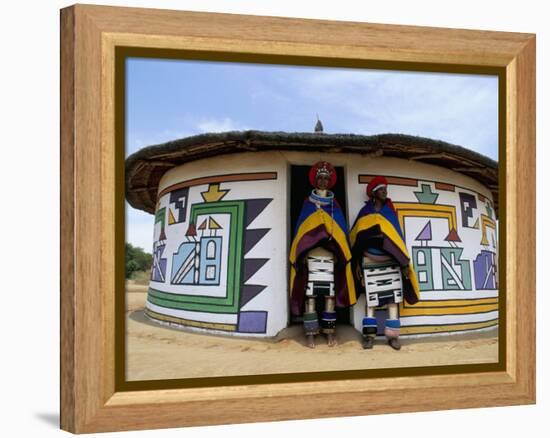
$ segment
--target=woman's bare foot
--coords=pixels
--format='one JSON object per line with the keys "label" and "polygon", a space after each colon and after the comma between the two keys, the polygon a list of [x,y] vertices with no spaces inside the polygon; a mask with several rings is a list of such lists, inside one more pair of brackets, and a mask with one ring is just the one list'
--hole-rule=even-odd
{"label": "woman's bare foot", "polygon": [[333,346],[337,345],[337,343],[335,335],[332,333],[328,333],[327,336],[327,342],[329,347],[333,347]]}
{"label": "woman's bare foot", "polygon": [[311,348],[315,348],[315,346],[314,335],[306,335],[306,343],[307,347]]}

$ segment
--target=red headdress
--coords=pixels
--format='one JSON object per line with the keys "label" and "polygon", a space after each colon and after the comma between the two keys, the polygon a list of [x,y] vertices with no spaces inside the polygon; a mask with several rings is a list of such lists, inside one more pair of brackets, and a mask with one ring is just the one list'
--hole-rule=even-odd
{"label": "red headdress", "polygon": [[388,182],[385,177],[381,176],[375,176],[368,184],[366,190],[367,195],[369,198],[373,198],[374,192],[375,191],[380,188],[388,185]]}
{"label": "red headdress", "polygon": [[309,172],[309,181],[312,186],[315,187],[317,186],[316,179],[317,181],[317,176],[321,173],[325,173],[329,175],[330,179],[327,189],[332,188],[335,184],[337,179],[336,172],[333,166],[329,162],[323,161],[319,161],[312,166]]}
{"label": "red headdress", "polygon": [[[375,191],[380,188],[384,186],[388,187],[388,181],[382,176],[376,176],[368,183],[366,191],[369,198],[372,199]],[[396,211],[396,210],[390,198],[386,198],[386,203],[392,210]]]}

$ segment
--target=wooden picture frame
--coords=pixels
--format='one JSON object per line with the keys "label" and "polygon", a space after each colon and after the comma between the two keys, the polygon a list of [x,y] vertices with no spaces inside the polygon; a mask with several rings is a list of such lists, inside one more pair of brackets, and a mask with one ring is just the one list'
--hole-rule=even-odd
{"label": "wooden picture frame", "polygon": [[[80,5],[61,10],[61,429],[78,433],[336,416],[331,406],[338,405],[339,416],[525,404],[535,403],[535,36],[530,34],[385,25],[361,23]],[[467,72],[486,67],[500,74],[503,99],[500,103],[501,138],[500,181],[504,185],[499,196],[505,245],[501,245],[501,272],[505,281],[502,320],[503,357],[500,366],[491,370],[436,374],[417,374],[394,377],[376,375],[361,379],[334,379],[329,386],[318,380],[271,383],[156,389],[121,390],[116,380],[118,349],[121,334],[115,323],[117,281],[115,256],[125,244],[115,237],[122,230],[115,219],[117,202],[122,199],[123,175],[115,170],[122,159],[117,144],[115,96],[122,91],[116,85],[116,51],[120,48],[145,48],[202,53],[219,60],[251,55],[284,63],[295,58],[308,65],[325,65],[352,60],[374,67],[430,71],[449,69]]]}

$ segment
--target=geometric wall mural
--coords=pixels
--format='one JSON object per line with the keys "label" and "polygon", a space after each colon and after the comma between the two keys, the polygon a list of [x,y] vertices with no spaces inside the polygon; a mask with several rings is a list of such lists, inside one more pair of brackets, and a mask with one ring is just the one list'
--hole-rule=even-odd
{"label": "geometric wall mural", "polygon": [[462,248],[440,248],[441,260],[443,290],[471,290],[472,286],[471,279],[471,274],[469,261],[460,258],[463,251]]}
{"label": "geometric wall mural", "polygon": [[[183,181],[166,188],[159,194],[156,212],[151,281],[147,299],[146,314],[154,319],[166,323],[248,335],[274,335],[287,323],[286,314],[280,315],[288,300],[285,283],[286,252],[276,245],[284,241],[282,230],[290,226],[283,201],[286,179],[278,180],[277,172],[252,172],[207,176]],[[420,288],[420,300],[416,305],[400,304],[401,334],[406,335],[445,333],[482,329],[496,326],[498,322],[498,223],[492,201],[471,188],[445,182],[388,175],[388,195],[393,201]],[[367,184],[373,176],[355,174],[347,180],[347,189],[362,194],[355,185]],[[354,217],[361,206],[355,201],[348,204],[350,217]],[[365,312],[355,306],[352,312]]]}
{"label": "geometric wall mural", "polygon": [[[203,220],[197,231],[195,224],[191,222],[185,235],[186,241],[181,244],[177,253],[173,255],[171,281],[172,284],[193,284],[216,285],[220,285],[222,251],[228,247],[227,239],[227,226],[226,230],[210,215],[208,218]],[[222,222],[219,215],[213,215],[218,217],[218,221]],[[219,231],[220,235],[216,235]]]}
{"label": "geometric wall mural", "polygon": [[[452,248],[428,246],[418,247],[413,247],[412,255],[413,261],[413,266],[417,275],[421,291],[430,290],[430,291],[445,290],[471,290],[471,274],[469,260],[461,258],[463,248]],[[434,263],[438,264],[439,269],[434,270]],[[435,270],[438,274],[433,274]]]}
{"label": "geometric wall mural", "polygon": [[151,280],[156,281],[165,281],[167,259],[163,255],[166,244],[166,238],[164,225],[166,214],[166,209],[163,208],[158,210],[155,216],[155,225],[160,223],[160,231],[158,239],[153,243],[153,257],[151,273]]}
{"label": "geometric wall mural", "polygon": [[169,218],[168,222],[170,226],[171,225],[185,221],[186,215],[188,197],[189,187],[178,189],[170,192],[169,205]]}
{"label": "geometric wall mural", "polygon": [[[498,307],[497,226],[494,208],[490,200],[470,188],[444,182],[396,176],[386,176],[389,182],[388,195],[393,201],[419,284],[421,295],[419,303],[413,306],[405,302],[400,305],[400,314],[403,334],[443,333],[472,330],[498,325]],[[359,184],[367,184],[374,175],[359,175]]]}
{"label": "geometric wall mural", "polygon": [[[156,220],[160,225],[164,240],[155,241],[152,281],[162,283],[158,286],[153,283],[149,289],[146,313],[155,319],[176,323],[182,325],[253,334],[266,333],[268,311],[240,310],[267,288],[266,284],[258,284],[250,280],[270,259],[250,256],[251,252],[269,232],[271,228],[252,228],[251,224],[273,200],[272,198],[248,198],[227,200],[225,195],[237,189],[221,188],[219,181],[207,184],[207,189],[201,191],[190,186],[167,193],[168,205],[157,211]],[[165,223],[170,227],[170,237],[173,249],[166,253]],[[276,173],[269,173],[271,179],[276,179]],[[170,271],[166,274],[167,258]]]}
{"label": "geometric wall mural", "polygon": [[167,259],[162,257],[165,249],[165,240],[160,239],[154,243],[153,250],[153,257],[151,275],[151,280],[161,282],[165,281]]}
{"label": "geometric wall mural", "polygon": [[482,250],[474,261],[475,285],[476,289],[480,290],[489,289],[496,289],[496,257],[494,252]]}
{"label": "geometric wall mural", "polygon": [[486,246],[492,245],[494,247],[496,246],[495,242],[488,239],[488,233],[490,228],[495,234],[496,230],[496,224],[494,220],[490,217],[481,213],[480,217],[481,225],[481,242],[480,240],[481,245]]}
{"label": "geometric wall mural", "polygon": [[439,196],[438,192],[433,192],[431,186],[428,184],[420,184],[421,190],[414,193],[419,203],[426,204],[435,204]]}
{"label": "geometric wall mural", "polygon": [[474,215],[474,209],[477,209],[477,204],[476,200],[475,195],[468,193],[463,192],[459,192],[460,206],[461,210],[462,224],[463,227],[477,228],[475,225],[479,222],[475,222]]}
{"label": "geometric wall mural", "polygon": [[428,290],[434,290],[433,268],[432,255],[432,248],[417,247],[413,247],[412,252],[413,266],[418,278],[419,285],[421,291]]}

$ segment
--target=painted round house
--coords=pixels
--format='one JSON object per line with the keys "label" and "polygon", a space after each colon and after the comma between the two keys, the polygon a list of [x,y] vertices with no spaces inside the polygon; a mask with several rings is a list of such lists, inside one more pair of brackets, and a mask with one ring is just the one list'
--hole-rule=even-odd
{"label": "painted round house", "polygon": [[[351,226],[366,199],[365,189],[372,176],[383,175],[389,180],[388,196],[393,200],[421,290],[420,301],[414,306],[402,303],[400,309],[401,335],[425,335],[487,329],[498,325],[498,166],[496,162],[466,148],[431,139],[398,134],[366,136],[341,134],[235,131],[199,135],[144,148],[126,159],[126,199],[133,207],[154,214],[153,263],[145,312],[149,318],[159,323],[231,335],[273,337],[292,322],[289,309],[289,250],[302,201],[311,192],[306,172],[315,161],[325,160],[334,164],[338,177],[334,192]],[[356,305],[339,314],[339,323],[353,325],[360,332],[365,300],[362,293]]]}

